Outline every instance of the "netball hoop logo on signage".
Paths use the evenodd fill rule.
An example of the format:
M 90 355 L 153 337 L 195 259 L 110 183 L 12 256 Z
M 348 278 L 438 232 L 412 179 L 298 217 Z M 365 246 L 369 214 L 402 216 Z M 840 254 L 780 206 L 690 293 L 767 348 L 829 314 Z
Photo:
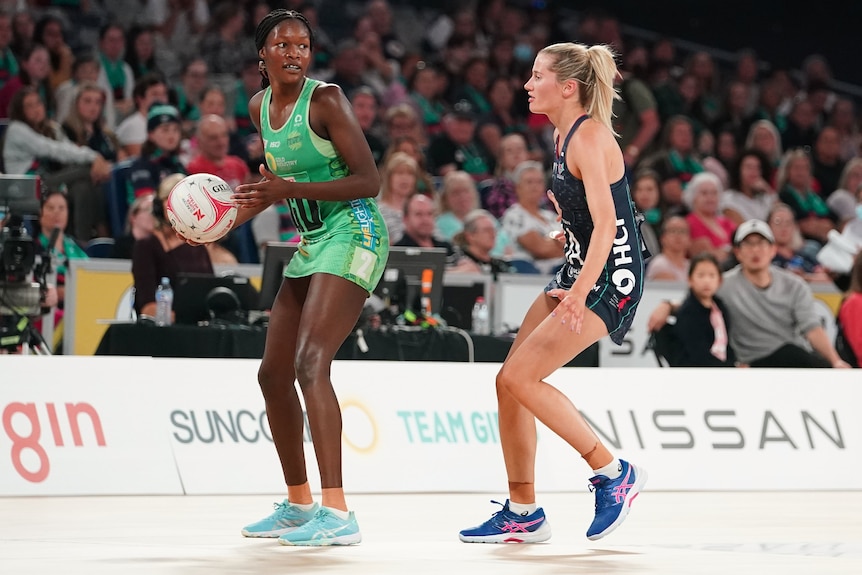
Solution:
M 31 403 L 11 402 L 4 407 L 2 413 L 2 424 L 5 435 L 11 442 L 11 463 L 16 472 L 25 480 L 32 483 L 43 483 L 49 476 L 51 469 L 50 459 L 46 447 L 53 445 L 54 448 L 75 448 L 106 447 L 107 445 L 100 417 L 96 409 L 89 403 L 67 403 L 60 405 L 53 403 Z

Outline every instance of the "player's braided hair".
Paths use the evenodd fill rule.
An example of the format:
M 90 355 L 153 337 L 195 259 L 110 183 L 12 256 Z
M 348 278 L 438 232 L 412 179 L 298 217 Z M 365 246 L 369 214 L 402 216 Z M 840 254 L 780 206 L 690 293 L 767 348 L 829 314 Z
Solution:
M 293 10 L 281 9 L 275 9 L 265 16 L 257 26 L 255 34 L 255 43 L 257 50 L 262 49 L 268 35 L 277 24 L 285 20 L 294 19 L 301 21 L 309 31 L 310 41 L 310 48 L 314 49 L 314 33 L 312 28 L 306 17 L 299 12 Z
M 267 37 L 276 25 L 285 20 L 294 19 L 303 23 L 308 30 L 309 34 L 309 46 L 312 51 L 314 47 L 314 32 L 308 20 L 299 12 L 293 10 L 281 9 L 275 9 L 265 16 L 258 25 L 255 32 L 255 45 L 258 52 L 264 47 Z M 262 85 L 263 89 L 268 86 L 269 82 L 266 72 L 261 65 Z

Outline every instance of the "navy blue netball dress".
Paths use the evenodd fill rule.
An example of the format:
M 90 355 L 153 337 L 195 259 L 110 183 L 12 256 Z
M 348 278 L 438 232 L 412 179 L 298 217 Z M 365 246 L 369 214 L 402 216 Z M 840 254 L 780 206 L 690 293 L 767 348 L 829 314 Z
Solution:
M 616 213 L 616 236 L 602 272 L 586 299 L 586 306 L 600 317 L 606 325 L 611 339 L 619 345 L 630 328 L 643 291 L 645 258 L 649 256 L 640 233 L 640 222 L 644 219 L 635 210 L 630 194 L 627 178 L 624 174 L 621 179 L 610 186 Z M 545 289 L 545 292 L 558 288 L 570 290 L 577 278 L 589 252 L 594 223 L 588 207 L 584 183 L 569 172 L 565 159 L 569 143 L 574 133 L 589 116 L 583 115 L 575 122 L 555 156 L 551 188 L 561 212 L 563 229 L 565 236 L 565 263 Z

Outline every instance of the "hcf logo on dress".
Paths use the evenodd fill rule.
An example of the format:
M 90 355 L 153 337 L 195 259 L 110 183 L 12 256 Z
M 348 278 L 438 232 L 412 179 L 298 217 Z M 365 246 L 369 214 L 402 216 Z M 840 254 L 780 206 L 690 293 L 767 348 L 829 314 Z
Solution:
M 632 264 L 633 260 L 630 254 L 634 248 L 629 240 L 636 239 L 636 236 L 632 237 L 630 235 L 624 219 L 620 218 L 616 220 L 617 230 L 617 234 L 613 242 L 612 253 L 616 256 L 613 261 L 614 270 L 611 275 L 612 282 L 619 292 L 624 295 L 628 295 L 633 291 L 636 286 L 636 277 L 633 271 L 627 267 L 622 267 Z

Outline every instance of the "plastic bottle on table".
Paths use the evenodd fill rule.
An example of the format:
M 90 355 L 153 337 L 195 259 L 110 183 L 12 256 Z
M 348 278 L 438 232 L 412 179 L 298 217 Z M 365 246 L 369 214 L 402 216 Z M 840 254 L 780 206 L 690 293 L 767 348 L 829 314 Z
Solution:
M 168 277 L 162 277 L 160 285 L 157 288 L 155 296 L 156 304 L 156 324 L 159 326 L 170 326 L 172 322 L 173 291 Z
M 491 331 L 490 326 L 490 315 L 488 305 L 483 296 L 481 296 L 476 299 L 472 312 L 472 332 L 478 335 L 490 335 Z

